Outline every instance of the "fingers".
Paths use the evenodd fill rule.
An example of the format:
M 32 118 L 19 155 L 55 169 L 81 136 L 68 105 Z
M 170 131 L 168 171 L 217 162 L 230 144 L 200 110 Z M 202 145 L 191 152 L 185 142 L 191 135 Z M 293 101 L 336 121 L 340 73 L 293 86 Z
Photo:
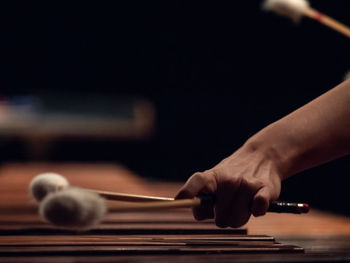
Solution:
M 271 190 L 267 187 L 264 187 L 260 189 L 259 190 L 255 195 L 252 202 L 251 211 L 252 213 L 255 217 L 265 215 L 267 211 L 269 206 L 269 202 L 275 198 L 272 198 Z
M 216 224 L 220 227 L 239 227 L 245 224 L 249 220 L 251 213 L 251 204 L 255 193 L 262 187 L 260 183 L 256 181 L 236 180 L 228 180 L 230 181 L 225 181 L 219 184 L 218 188 L 217 199 L 215 214 Z
M 192 209 L 194 218 L 197 220 L 201 220 L 210 219 L 214 218 L 214 207 L 212 206 L 197 206 Z
M 191 176 L 185 184 L 180 190 L 174 199 L 192 198 L 200 194 L 215 194 L 217 189 L 217 185 L 215 177 L 212 171 L 209 170 L 204 172 L 198 172 Z M 211 218 L 215 217 L 214 216 L 213 206 L 199 206 L 193 208 L 193 213 L 194 217 L 198 220 L 202 220 Z
M 215 204 L 214 208 L 207 206 L 199 206 L 193 208 L 194 217 L 198 220 L 202 220 L 211 218 L 215 218 L 216 226 L 223 227 L 239 227 L 245 224 L 249 219 L 251 215 L 258 216 L 264 215 L 267 211 L 269 206 L 269 202 L 278 198 L 280 187 L 279 182 L 271 183 L 270 177 L 258 178 L 251 176 L 230 175 L 222 170 L 214 169 L 203 172 L 199 172 L 192 175 L 176 195 L 176 199 L 192 198 L 201 194 L 207 194 L 216 196 Z
M 245 224 L 249 219 L 251 215 L 250 207 L 252 199 L 252 195 L 253 189 L 244 187 L 240 187 L 237 191 L 234 198 L 234 202 L 231 205 L 231 209 L 229 215 L 227 216 L 229 220 L 229 224 L 228 226 L 235 228 L 239 227 Z
M 175 199 L 177 199 L 192 198 L 196 196 L 200 193 L 207 194 L 211 194 L 215 193 L 217 188 L 215 179 L 214 174 L 212 171 L 207 171 L 203 172 L 198 172 L 192 175 L 184 185 L 179 191 L 176 196 Z
M 221 183 L 219 184 L 217 193 L 216 197 L 215 216 L 215 222 L 217 226 L 222 227 L 226 227 L 230 225 L 230 221 L 229 214 L 231 213 L 232 209 L 232 204 L 234 203 L 236 195 L 235 195 L 239 185 L 236 182 L 232 181 L 226 181 L 228 182 Z

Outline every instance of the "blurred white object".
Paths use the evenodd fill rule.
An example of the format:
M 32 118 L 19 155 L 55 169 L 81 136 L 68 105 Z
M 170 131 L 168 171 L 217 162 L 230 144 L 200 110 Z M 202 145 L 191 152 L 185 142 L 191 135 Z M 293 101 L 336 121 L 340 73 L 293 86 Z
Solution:
M 310 7 L 309 3 L 305 0 L 266 0 L 263 4 L 263 8 L 264 10 L 271 11 L 275 12 L 280 15 L 285 16 L 291 19 L 296 22 L 300 20 L 306 10 Z
M 86 230 L 100 223 L 107 210 L 104 200 L 99 195 L 89 191 L 77 188 L 67 188 L 69 189 L 49 194 L 41 203 L 39 209 L 39 213 L 41 217 L 55 225 L 61 227 L 79 230 Z
M 309 3 L 305 0 L 265 0 L 262 6 L 264 10 L 273 11 L 280 15 L 285 16 L 295 21 L 295 22 L 299 21 L 302 16 L 306 16 L 340 33 L 349 38 L 350 38 L 350 28 L 336 20 L 310 7 Z
M 56 173 L 43 173 L 34 177 L 31 182 L 29 186 L 29 190 L 32 196 L 39 202 L 46 196 L 50 193 L 54 193 L 54 192 L 62 190 L 68 187 L 69 183 L 66 178 Z

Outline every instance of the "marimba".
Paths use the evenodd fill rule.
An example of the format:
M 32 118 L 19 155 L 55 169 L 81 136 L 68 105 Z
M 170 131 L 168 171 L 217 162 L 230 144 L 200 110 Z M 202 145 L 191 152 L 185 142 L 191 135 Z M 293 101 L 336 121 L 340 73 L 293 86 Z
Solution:
M 27 187 L 32 177 L 41 172 L 54 171 L 67 177 L 72 184 L 83 187 L 138 194 L 173 197 L 182 183 L 173 183 L 151 182 L 135 175 L 121 166 L 100 164 L 12 164 L 3 166 L 0 171 L 0 262 L 113 262 L 117 261 L 132 262 L 214 262 L 225 262 L 230 261 L 241 262 L 258 261 L 262 262 L 291 260 L 295 261 L 350 260 L 350 218 L 314 211 L 307 215 L 269 214 L 261 218 L 252 218 L 245 228 L 233 229 L 220 229 L 211 221 L 196 222 L 192 217 L 190 209 L 165 210 L 154 212 L 118 213 L 109 212 L 100 225 L 89 231 L 79 232 L 59 229 L 42 221 L 37 214 L 37 204 L 28 196 Z M 109 209 L 113 210 L 114 202 L 108 202 Z

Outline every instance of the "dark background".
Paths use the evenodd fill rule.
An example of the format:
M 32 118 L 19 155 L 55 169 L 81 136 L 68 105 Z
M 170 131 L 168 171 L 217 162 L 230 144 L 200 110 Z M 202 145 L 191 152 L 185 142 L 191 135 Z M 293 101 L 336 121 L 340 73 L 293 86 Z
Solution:
M 147 98 L 155 104 L 157 124 L 154 135 L 147 140 L 114 142 L 108 140 L 92 141 L 61 141 L 46 159 L 57 161 L 111 161 L 121 163 L 145 177 L 166 180 L 184 180 L 195 171 L 210 168 L 244 143 L 246 139 L 268 124 L 280 118 L 341 82 L 350 65 L 349 39 L 316 22 L 305 18 L 297 25 L 282 17 L 261 11 L 261 1 L 127 1 L 2 1 L 0 5 L 0 24 L 1 30 L 0 53 L 0 92 L 2 96 L 23 95 L 36 95 L 55 91 L 68 96 L 72 92 L 81 94 L 128 95 Z M 295 176 L 284 183 L 281 199 L 305 201 L 314 206 L 342 213 L 350 214 L 348 199 L 350 169 L 349 164 L 350 158 L 346 157 Z M 310 1 L 313 7 L 350 25 L 350 2 L 346 0 L 331 1 Z M 1 141 L 1 160 L 6 161 L 30 161 L 19 141 Z

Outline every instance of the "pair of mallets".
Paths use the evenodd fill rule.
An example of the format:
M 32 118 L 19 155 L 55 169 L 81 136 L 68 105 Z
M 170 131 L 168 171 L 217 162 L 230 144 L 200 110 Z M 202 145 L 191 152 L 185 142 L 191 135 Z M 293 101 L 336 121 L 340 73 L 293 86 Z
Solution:
M 71 187 L 67 179 L 58 174 L 52 173 L 45 173 L 34 177 L 30 184 L 29 188 L 32 195 L 40 204 L 39 209 L 40 215 L 48 221 L 58 226 L 76 229 L 87 229 L 99 223 L 107 211 L 104 199 L 119 201 L 124 201 L 113 207 L 113 212 L 125 212 L 146 211 L 163 209 L 182 208 L 193 207 L 203 205 L 214 205 L 215 201 L 212 196 L 196 197 L 192 199 L 187 199 L 175 200 L 172 198 L 137 195 L 96 190 Z M 269 208 L 268 212 L 293 213 L 307 213 L 309 209 L 308 204 L 297 203 L 271 202 Z

